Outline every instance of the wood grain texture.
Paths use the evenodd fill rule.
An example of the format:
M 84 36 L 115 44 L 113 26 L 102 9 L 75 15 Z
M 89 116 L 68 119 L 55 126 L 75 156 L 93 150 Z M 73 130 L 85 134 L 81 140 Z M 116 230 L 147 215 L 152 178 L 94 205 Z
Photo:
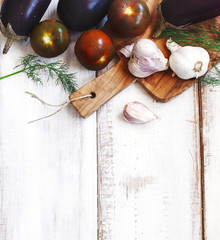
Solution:
M 134 83 L 99 109 L 97 113 L 85 120 L 70 106 L 51 119 L 28 125 L 27 121 L 49 114 L 55 110 L 44 106 L 24 94 L 26 90 L 35 93 L 50 103 L 61 103 L 69 97 L 60 86 L 56 86 L 43 75 L 44 86 L 37 86 L 21 74 L 10 78 L 0 81 L 0 240 L 122 240 L 144 240 L 148 239 L 159 240 L 217 240 L 220 235 L 220 218 L 218 184 L 220 180 L 219 163 L 220 154 L 219 149 L 219 117 L 220 88 L 203 88 L 201 105 L 203 122 L 202 139 L 199 133 L 199 111 L 198 106 L 199 98 L 197 84 L 167 104 L 161 104 L 150 98 L 139 84 Z M 128 124 L 121 115 L 124 105 L 133 100 L 141 101 L 150 107 L 160 118 L 148 124 L 140 126 Z M 80 66 L 73 54 L 75 41 L 80 34 L 72 34 L 70 46 L 66 53 L 50 61 L 61 59 L 70 64 L 72 72 L 76 72 L 80 88 L 95 78 L 95 72 L 88 71 Z M 0 55 L 0 76 L 11 73 L 19 58 L 29 53 L 33 54 L 28 41 L 14 44 L 7 55 Z M 204 177 L 205 189 L 204 206 L 201 202 L 201 160 L 204 156 Z M 56 0 L 54 0 L 44 18 L 56 18 Z M 0 51 L 4 47 L 4 38 L 0 35 Z M 205 149 L 201 156 L 200 140 Z M 204 212 L 204 225 L 201 221 Z
M 170 239 L 186 239 L 201 240 L 200 189 L 200 172 L 199 127 L 197 93 L 197 86 L 195 86 L 175 100 L 164 105 L 156 102 L 146 94 L 139 84 L 133 84 L 98 110 L 98 221 L 98 240 L 115 240 L 120 239 L 135 240 L 155 239 L 159 240 Z M 139 126 L 127 123 L 122 116 L 122 110 L 125 104 L 135 100 L 143 102 L 161 118 L 145 125 Z
M 44 86 L 34 84 L 23 73 L 10 78 L 0 81 L 0 211 L 0 240 L 7 240 L 89 240 L 96 240 L 97 232 L 97 174 L 96 123 L 96 116 L 94 115 L 85 122 L 71 106 L 68 107 L 53 118 L 33 124 L 28 125 L 27 122 L 55 111 L 56 109 L 44 106 L 24 93 L 27 90 L 36 94 L 47 101 L 55 104 L 63 102 L 68 99 L 68 93 L 64 92 L 62 86 L 56 86 L 53 80 L 47 81 L 47 76 L 43 75 L 42 79 Z M 14 66 L 18 65 L 19 58 L 29 54 L 34 54 L 28 42 L 15 42 L 7 55 L 0 55 L 0 76 L 14 72 Z M 49 61 L 63 60 L 70 64 L 72 72 L 76 72 L 79 86 L 85 84 L 95 77 L 95 73 L 83 69 L 72 54 L 77 36 L 76 34 L 71 36 L 71 45 L 66 53 Z M 44 18 L 56 18 L 56 0 L 53 0 Z M 0 50 L 2 51 L 5 39 L 0 35 Z
M 203 142 L 204 158 L 203 160 L 204 164 L 204 174 L 203 172 L 204 180 L 203 178 L 204 184 L 204 215 L 205 237 L 206 240 L 217 240 L 220 236 L 220 204 L 219 206 L 220 198 L 219 192 L 220 172 L 220 134 L 220 120 L 219 122 L 220 115 L 219 111 L 220 93 L 220 87 L 204 87 L 201 94 L 202 98 L 201 101 L 202 105 L 202 109 L 201 113 L 202 119 Z M 218 65 L 218 66 L 220 70 L 220 65 Z
M 75 98 L 87 95 L 91 93 L 95 94 L 93 98 L 84 98 L 86 99 L 71 102 L 72 104 L 82 117 L 85 118 L 93 113 L 106 102 L 117 94 L 123 89 L 124 89 L 137 80 L 129 73 L 125 63 L 124 65 L 125 59 L 120 62 L 100 76 L 90 82 L 75 92 L 70 95 L 69 99 L 71 100 Z

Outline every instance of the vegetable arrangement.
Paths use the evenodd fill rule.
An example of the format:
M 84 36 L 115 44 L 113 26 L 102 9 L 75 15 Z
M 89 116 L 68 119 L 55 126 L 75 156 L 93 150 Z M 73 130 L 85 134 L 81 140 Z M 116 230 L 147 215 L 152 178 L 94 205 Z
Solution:
M 28 36 L 33 28 L 40 20 L 50 4 L 51 0 L 18 0 L 20 1 L 14 0 L 4 0 L 1 10 L 0 30 L 7 39 L 7 41 L 3 53 L 7 53 L 10 47 L 15 40 L 27 39 Z
M 169 64 L 167 59 L 165 58 L 163 54 L 153 41 L 146 39 L 140 39 L 134 44 L 125 47 L 120 50 L 121 53 L 130 58 L 128 64 L 128 68 L 131 74 L 137 77 L 142 78 L 147 77 L 157 72 L 163 71 L 168 69 L 168 65 L 173 70 L 173 74 L 184 80 L 195 78 L 197 79 L 202 76 L 207 72 L 210 59 L 208 52 L 204 48 L 198 47 L 189 46 L 181 47 L 171 39 L 167 39 L 166 46 L 171 52 L 169 59 Z
M 51 0 L 42 1 L 38 0 L 22 0 L 15 4 L 15 0 L 4 0 L 1 12 L 1 30 L 8 38 L 4 53 L 6 53 L 11 43 L 16 39 L 25 38 L 29 35 L 32 48 L 40 56 L 49 58 L 58 56 L 64 52 L 68 47 L 70 38 L 68 30 L 77 31 L 84 31 L 93 27 L 107 14 L 108 18 L 108 22 L 114 32 L 123 37 L 135 37 L 144 33 L 149 24 L 150 19 L 150 15 L 148 7 L 144 1 L 140 0 L 73 0 L 59 0 L 57 8 L 58 15 L 64 24 L 60 22 L 52 20 L 48 20 L 38 23 L 40 19 L 46 10 Z M 90 30 L 82 35 L 76 42 L 75 53 L 80 63 L 85 67 L 91 70 L 99 70 L 105 67 L 110 62 L 113 57 L 115 52 L 112 40 L 103 32 L 96 30 Z M 190 8 L 185 2 L 177 5 L 173 3 L 176 0 L 163 0 L 158 7 L 159 20 L 162 15 L 171 25 L 180 26 L 217 16 L 220 12 L 219 0 L 215 7 L 203 0 L 195 0 Z M 137 71 L 137 67 L 144 68 L 143 64 L 138 59 L 137 54 L 133 54 L 129 62 L 129 68 L 132 72 Z M 145 51 L 149 56 L 155 47 L 152 43 L 151 45 L 146 46 L 149 50 Z M 167 63 L 163 66 L 149 72 L 161 71 L 167 69 Z M 145 74 L 133 74 L 136 76 L 148 76 Z M 218 0 L 211 0 L 213 4 Z M 144 50 L 139 47 L 139 52 Z M 156 61 L 153 66 L 157 66 Z M 161 26 L 161 20 L 158 25 Z M 142 57 L 143 58 L 146 63 L 146 58 Z M 196 15 L 194 13 L 196 8 Z
M 129 38 L 139 36 L 145 32 L 150 22 L 150 14 L 147 4 L 142 0 L 59 0 L 57 11 L 59 17 L 62 22 L 51 20 L 47 20 L 39 22 L 52 0 L 4 0 L 1 11 L 0 30 L 7 39 L 3 53 L 7 53 L 13 41 L 30 38 L 30 42 L 33 49 L 39 56 L 46 58 L 50 58 L 58 56 L 64 52 L 68 48 L 70 40 L 70 35 L 69 30 L 74 31 L 84 31 L 76 42 L 74 52 L 79 62 L 86 68 L 90 70 L 100 70 L 106 67 L 115 55 L 115 47 L 111 38 L 104 32 L 100 30 L 91 28 L 95 27 L 102 18 L 107 14 L 107 21 L 112 30 L 118 37 L 125 38 Z M 171 55 L 169 59 L 165 58 L 163 54 L 154 42 L 148 39 L 142 39 L 120 50 L 125 56 L 131 58 L 128 62 L 128 69 L 135 76 L 139 78 L 147 77 L 158 71 L 165 71 L 170 67 L 177 76 L 184 80 L 202 77 L 207 71 L 210 59 L 208 51 L 215 51 L 219 52 L 220 48 L 219 41 L 219 26 L 201 31 L 195 31 L 195 35 L 185 33 L 191 29 L 178 28 L 215 17 L 220 14 L 220 4 L 219 0 L 196 0 L 192 2 L 189 0 L 182 2 L 175 0 L 163 0 L 158 7 L 158 25 L 154 35 L 155 37 L 159 36 L 166 26 L 172 27 L 163 33 L 162 37 L 171 37 L 173 40 L 168 40 L 166 46 L 171 51 Z M 75 87 L 74 74 L 68 74 L 68 64 L 58 61 L 49 64 L 33 55 L 29 55 L 21 60 L 22 69 L 16 72 L 0 78 L 1 79 L 23 72 L 30 78 L 36 82 L 41 82 L 39 74 L 41 70 L 48 70 L 48 78 L 52 78 L 56 75 L 56 82 L 61 81 L 65 90 L 71 92 L 75 91 Z M 181 44 L 190 46 L 184 48 Z M 195 42 L 196 47 L 190 42 Z M 138 107 L 142 105 L 132 104 Z M 199 34 L 203 31 L 204 35 Z M 181 42 L 180 47 L 177 43 Z M 201 40 L 196 43 L 199 38 Z

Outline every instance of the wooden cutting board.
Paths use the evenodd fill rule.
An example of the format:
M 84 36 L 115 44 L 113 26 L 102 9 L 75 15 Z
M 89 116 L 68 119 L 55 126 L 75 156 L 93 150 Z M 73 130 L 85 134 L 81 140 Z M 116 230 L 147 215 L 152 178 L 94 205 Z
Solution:
M 117 51 L 120 59 L 117 64 L 104 73 L 81 88 L 69 96 L 70 100 L 79 97 L 92 93 L 93 93 L 93 98 L 86 98 L 72 102 L 72 104 L 82 117 L 85 118 L 90 115 L 98 109 L 117 94 L 134 82 L 138 81 L 149 94 L 155 99 L 160 102 L 166 102 L 177 96 L 193 85 L 197 80 L 189 80 L 185 81 L 178 78 L 177 76 L 173 77 L 170 69 L 166 71 L 156 73 L 146 78 L 138 79 L 131 75 L 127 66 L 128 60 Z M 161 0 L 145 0 L 149 8 L 151 15 L 151 22 L 144 35 L 140 36 L 136 38 L 128 39 L 119 38 L 114 35 L 107 23 L 103 29 L 113 40 L 117 50 L 121 49 L 124 46 L 133 42 L 139 38 L 147 38 L 153 40 L 168 59 L 170 53 L 165 46 L 166 39 L 152 39 L 151 37 L 157 21 L 157 14 L 156 9 Z

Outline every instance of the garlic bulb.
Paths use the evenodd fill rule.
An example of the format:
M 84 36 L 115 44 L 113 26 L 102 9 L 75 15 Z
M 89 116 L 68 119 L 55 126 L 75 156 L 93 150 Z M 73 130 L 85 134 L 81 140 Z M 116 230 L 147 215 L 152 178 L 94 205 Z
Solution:
M 165 58 L 163 54 L 154 42 L 148 39 L 140 39 L 134 44 L 129 45 L 124 48 L 123 48 L 119 51 L 126 57 L 130 57 L 130 59 L 128 63 L 128 68 L 131 73 L 135 76 L 141 78 L 147 77 L 151 75 L 156 72 L 162 71 L 168 69 L 168 59 Z
M 136 124 L 143 124 L 151 121 L 157 118 L 149 109 L 149 108 L 142 103 L 135 101 L 133 102 L 131 102 L 126 105 L 125 106 L 123 112 L 124 117 L 128 122 Z
M 210 59 L 208 52 L 203 48 L 199 47 L 188 46 L 182 47 L 180 46 L 171 39 L 168 39 L 166 43 L 167 48 L 171 51 L 171 55 L 169 59 L 170 67 L 177 76 L 182 79 L 186 80 L 188 79 L 201 77 L 203 75 L 207 72 Z

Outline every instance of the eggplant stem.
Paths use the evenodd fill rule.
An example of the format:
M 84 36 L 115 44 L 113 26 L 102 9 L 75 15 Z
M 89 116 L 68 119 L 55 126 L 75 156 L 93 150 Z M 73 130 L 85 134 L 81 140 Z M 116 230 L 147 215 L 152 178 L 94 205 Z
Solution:
M 156 27 L 154 31 L 153 38 L 158 38 L 167 27 L 166 24 L 166 22 L 162 14 L 161 5 L 159 4 L 157 8 L 157 23 Z
M 7 54 L 7 53 L 14 42 L 16 40 L 13 38 L 7 38 L 3 51 L 3 54 Z
M 169 28 L 176 29 L 181 29 L 191 24 L 193 23 L 189 23 L 185 25 L 177 26 L 174 25 L 169 23 L 170 22 L 167 22 L 163 16 L 162 11 L 160 3 L 157 8 L 157 24 L 152 37 L 155 38 L 159 38 L 162 33 L 167 29 Z
M 3 54 L 6 54 L 9 50 L 14 41 L 19 40 L 25 40 L 29 37 L 27 36 L 20 36 L 15 33 L 10 23 L 8 23 L 6 27 L 4 25 L 1 20 L 0 18 L 0 30 L 5 37 L 7 38 L 4 49 L 3 50 Z

